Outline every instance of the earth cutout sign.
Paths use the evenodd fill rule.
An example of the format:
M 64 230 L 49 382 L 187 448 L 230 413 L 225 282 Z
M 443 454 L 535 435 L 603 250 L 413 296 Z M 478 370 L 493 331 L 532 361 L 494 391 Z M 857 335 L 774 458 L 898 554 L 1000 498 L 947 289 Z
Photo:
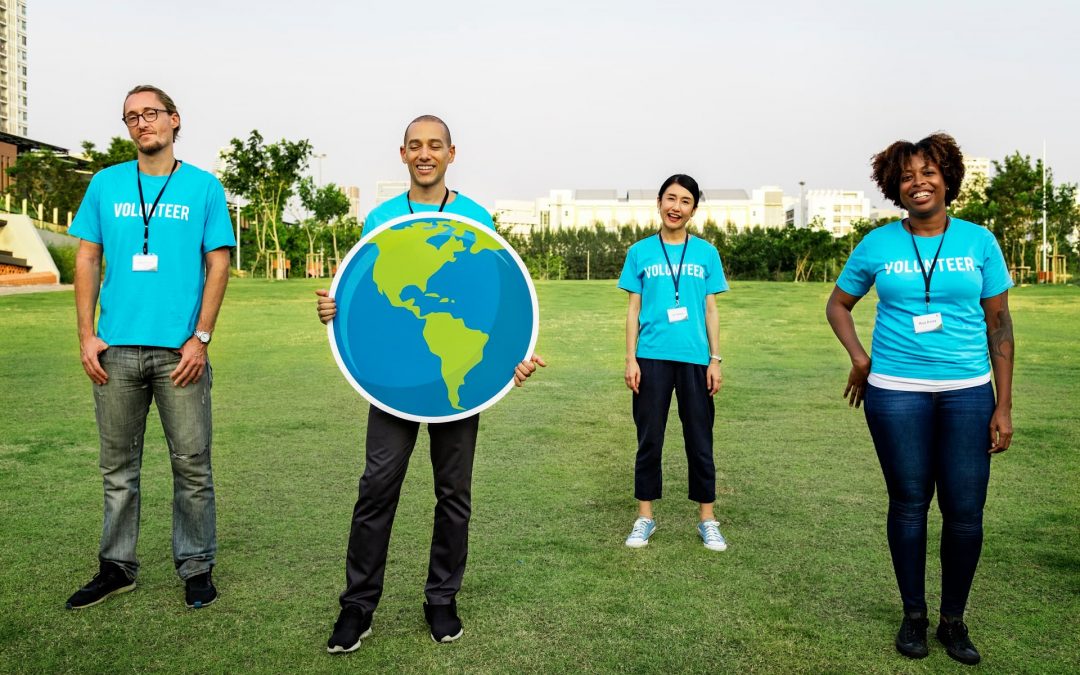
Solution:
M 329 290 L 337 305 L 337 315 L 327 326 L 333 355 L 348 382 L 373 405 L 395 416 L 420 422 L 447 422 L 471 416 L 494 404 L 513 387 L 514 367 L 533 353 L 538 335 L 539 313 L 536 292 L 527 268 L 513 249 L 496 231 L 462 215 L 431 211 L 405 215 L 385 223 L 363 236 L 345 257 Z

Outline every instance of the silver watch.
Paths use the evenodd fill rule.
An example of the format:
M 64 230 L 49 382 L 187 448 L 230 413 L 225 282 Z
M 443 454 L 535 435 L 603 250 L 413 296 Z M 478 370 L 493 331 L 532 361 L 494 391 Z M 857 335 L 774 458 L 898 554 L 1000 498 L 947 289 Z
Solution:
M 211 332 L 201 331 L 196 329 L 194 332 L 194 336 L 203 344 L 209 344 L 211 340 Z

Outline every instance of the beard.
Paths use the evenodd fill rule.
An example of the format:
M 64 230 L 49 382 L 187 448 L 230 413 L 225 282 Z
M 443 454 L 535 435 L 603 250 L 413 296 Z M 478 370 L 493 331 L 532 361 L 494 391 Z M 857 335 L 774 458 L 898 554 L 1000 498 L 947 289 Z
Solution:
M 160 152 L 166 147 L 166 143 L 159 138 L 155 136 L 156 137 L 144 139 L 140 138 L 136 140 L 136 145 L 140 153 L 149 156 L 154 156 Z

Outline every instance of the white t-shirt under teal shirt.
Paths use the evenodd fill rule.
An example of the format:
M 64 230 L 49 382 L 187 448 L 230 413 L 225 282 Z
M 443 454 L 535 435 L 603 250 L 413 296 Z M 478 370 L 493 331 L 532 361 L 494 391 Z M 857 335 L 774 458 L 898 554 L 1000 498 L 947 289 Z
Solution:
M 874 285 L 878 296 L 877 312 L 872 342 L 871 384 L 887 388 L 930 391 L 976 385 L 989 381 L 990 369 L 985 319 L 980 300 L 1002 294 L 1013 285 L 996 238 L 988 229 L 953 217 L 944 234 L 932 237 L 913 237 L 898 220 L 871 231 L 853 251 L 836 283 L 839 288 L 852 296 L 863 297 Z M 916 334 L 913 317 L 941 312 L 942 329 Z M 929 309 L 925 301 L 925 281 L 918 260 L 923 260 L 923 267 L 928 273 L 940 243 L 942 247 L 931 277 Z

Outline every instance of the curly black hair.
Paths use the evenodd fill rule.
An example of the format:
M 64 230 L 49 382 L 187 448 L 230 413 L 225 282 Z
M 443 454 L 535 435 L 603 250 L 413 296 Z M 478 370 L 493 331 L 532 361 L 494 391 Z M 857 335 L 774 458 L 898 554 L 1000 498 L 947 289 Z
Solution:
M 945 204 L 949 205 L 958 197 L 965 170 L 962 154 L 958 145 L 953 137 L 943 132 L 937 132 L 915 143 L 904 140 L 898 140 L 871 158 L 872 170 L 871 176 L 884 196 L 900 208 L 904 208 L 900 198 L 900 178 L 905 167 L 913 156 L 921 155 L 928 161 L 938 165 L 946 184 Z

